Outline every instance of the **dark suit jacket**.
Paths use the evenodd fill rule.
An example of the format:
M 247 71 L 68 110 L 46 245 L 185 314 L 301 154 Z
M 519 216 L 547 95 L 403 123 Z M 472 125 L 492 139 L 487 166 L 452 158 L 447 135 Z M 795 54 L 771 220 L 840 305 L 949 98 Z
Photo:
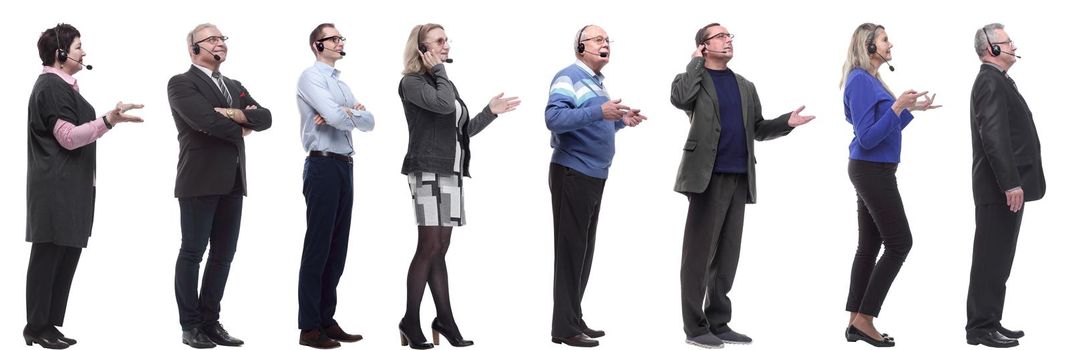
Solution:
M 691 59 L 684 72 L 676 76 L 672 84 L 671 103 L 678 108 L 684 110 L 689 117 L 691 125 L 687 140 L 683 148 L 683 155 L 678 171 L 674 190 L 681 193 L 701 193 L 705 191 L 710 181 L 717 153 L 720 135 L 720 111 L 714 84 L 704 65 L 704 57 Z M 749 190 L 747 203 L 756 203 L 756 174 L 755 169 L 754 140 L 764 141 L 786 135 L 793 129 L 787 125 L 790 112 L 772 120 L 764 120 L 759 98 L 753 84 L 740 75 L 736 74 L 741 100 L 749 160 L 748 165 Z
M 1040 152 L 1040 142 L 1030 109 L 1012 81 L 996 67 L 983 63 L 972 88 L 970 108 L 973 155 L 973 191 L 975 204 L 1006 204 L 1005 191 L 1021 186 L 1026 201 L 1038 200 L 1044 196 L 1046 187 Z
M 227 194 L 234 190 L 236 175 L 240 171 L 243 194 L 247 194 L 245 160 L 245 149 L 242 134 L 242 126 L 261 132 L 270 127 L 272 120 L 270 111 L 257 103 L 239 81 L 223 77 L 224 83 L 232 95 L 233 105 L 228 105 L 225 97 L 211 78 L 192 65 L 188 71 L 171 78 L 167 87 L 170 107 L 178 131 L 179 151 L 175 191 L 175 197 L 189 197 Z M 248 123 L 241 126 L 214 110 L 216 108 L 242 108 Z M 253 105 L 258 107 L 253 110 L 244 109 Z

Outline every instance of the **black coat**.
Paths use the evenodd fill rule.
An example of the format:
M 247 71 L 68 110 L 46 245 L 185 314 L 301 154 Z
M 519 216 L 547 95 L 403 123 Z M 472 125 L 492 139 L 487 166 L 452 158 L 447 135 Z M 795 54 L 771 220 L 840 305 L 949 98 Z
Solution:
M 1030 109 L 1012 81 L 995 66 L 983 64 L 974 83 L 971 95 L 970 117 L 973 152 L 973 191 L 975 204 L 1006 204 L 1005 191 L 1018 187 L 1023 188 L 1025 201 L 1040 200 L 1045 194 L 1046 187 L 1042 164 L 1039 139 Z
M 51 243 L 62 246 L 85 248 L 91 233 L 94 218 L 96 149 L 93 143 L 71 150 L 64 149 L 54 137 L 53 130 L 59 118 L 77 126 L 96 119 L 95 110 L 84 98 L 61 78 L 54 74 L 41 74 L 34 85 L 29 101 L 28 125 L 27 202 L 26 241 L 36 243 Z

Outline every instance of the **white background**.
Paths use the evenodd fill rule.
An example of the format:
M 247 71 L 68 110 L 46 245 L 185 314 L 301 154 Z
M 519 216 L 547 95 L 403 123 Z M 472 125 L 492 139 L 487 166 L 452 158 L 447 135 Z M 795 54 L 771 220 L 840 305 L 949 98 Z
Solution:
M 789 2 L 662 1 L 639 3 L 552 1 L 520 2 L 312 2 L 273 4 L 258 2 L 53 2 L 7 5 L 0 21 L 4 47 L 0 113 L 7 121 L 0 137 L 2 211 L 0 348 L 19 348 L 24 317 L 24 280 L 30 244 L 25 243 L 26 100 L 41 68 L 35 45 L 40 32 L 63 21 L 79 28 L 92 70 L 76 74 L 83 93 L 100 115 L 118 101 L 144 103 L 144 125 L 122 124 L 99 140 L 96 224 L 75 276 L 64 331 L 79 340 L 78 349 L 182 349 L 173 290 L 174 263 L 180 241 L 178 206 L 173 194 L 177 150 L 176 133 L 166 99 L 166 80 L 189 69 L 184 36 L 196 23 L 214 22 L 229 39 L 230 54 L 221 72 L 242 82 L 256 99 L 273 112 L 273 128 L 247 138 L 249 183 L 240 242 L 223 305 L 222 322 L 251 349 L 297 348 L 297 274 L 305 225 L 301 175 L 303 159 L 295 100 L 296 78 L 314 60 L 305 39 L 316 24 L 333 21 L 347 39 L 348 56 L 337 64 L 355 94 L 377 117 L 376 130 L 356 135 L 356 200 L 347 268 L 340 287 L 338 319 L 345 328 L 367 338 L 345 348 L 398 348 L 396 325 L 404 311 L 404 279 L 417 237 L 406 180 L 399 172 L 407 141 L 406 125 L 397 93 L 403 45 L 412 26 L 429 21 L 443 24 L 453 41 L 449 74 L 473 110 L 499 92 L 520 97 L 524 102 L 473 140 L 472 179 L 466 181 L 468 225 L 455 230 L 448 259 L 454 312 L 463 332 L 482 349 L 556 349 L 549 341 L 553 250 L 547 172 L 551 151 L 543 114 L 551 77 L 574 60 L 571 41 L 578 28 L 591 22 L 603 26 L 614 40 L 612 60 L 604 71 L 611 96 L 645 112 L 648 122 L 618 133 L 616 160 L 606 186 L 592 276 L 584 304 L 587 322 L 609 334 L 601 340 L 603 349 L 684 349 L 678 283 L 681 238 L 688 202 L 671 190 L 689 124 L 683 112 L 669 105 L 670 81 L 689 61 L 695 30 L 712 21 L 720 22 L 736 35 L 733 68 L 756 84 L 768 119 L 804 104 L 817 119 L 782 139 L 757 145 L 759 203 L 748 207 L 743 253 L 732 296 L 735 312 L 731 326 L 756 338 L 752 349 L 868 347 L 844 342 L 846 290 L 857 237 L 854 191 L 845 173 L 851 129 L 845 121 L 838 82 L 850 34 L 862 21 L 886 25 L 898 71 L 882 73 L 896 93 L 910 88 L 935 92 L 944 108 L 920 113 L 905 133 L 899 183 L 916 243 L 888 297 L 876 326 L 896 337 L 901 348 L 964 348 L 965 301 L 974 228 L 968 103 L 971 85 L 980 64 L 971 45 L 974 31 L 986 23 L 1001 21 L 1024 57 L 1010 72 L 1032 108 L 1042 141 L 1049 186 L 1046 199 L 1028 204 L 1008 292 L 1004 324 L 1028 331 L 1021 343 L 1030 348 L 1051 348 L 1064 338 L 1066 243 L 1064 222 L 1066 165 L 1064 86 L 1065 32 L 1053 3 Z M 422 313 L 427 337 L 434 312 L 428 292 Z

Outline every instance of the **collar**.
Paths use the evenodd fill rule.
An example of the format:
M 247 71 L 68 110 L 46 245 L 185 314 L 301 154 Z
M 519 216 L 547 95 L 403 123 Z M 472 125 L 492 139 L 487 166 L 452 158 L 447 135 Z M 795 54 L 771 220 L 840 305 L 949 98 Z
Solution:
M 994 68 L 1004 75 L 1008 75 L 1002 68 L 995 64 L 988 62 L 983 62 L 983 65 L 987 65 L 990 66 Z
M 215 79 L 212 77 L 213 71 L 210 69 L 193 63 L 192 65 L 197 68 L 204 73 L 207 77 Z
M 593 70 L 580 60 L 577 59 L 575 64 L 596 80 L 599 83 L 603 82 L 604 78 L 604 75 L 599 73 L 595 74 Z
M 76 91 L 78 91 L 77 79 L 71 75 L 60 69 L 55 68 L 50 66 L 44 66 L 41 74 L 49 74 L 49 73 L 57 75 L 73 88 Z
M 322 62 L 317 60 L 313 66 L 313 68 L 317 71 L 334 78 L 338 78 L 340 76 L 341 72 L 334 67 Z

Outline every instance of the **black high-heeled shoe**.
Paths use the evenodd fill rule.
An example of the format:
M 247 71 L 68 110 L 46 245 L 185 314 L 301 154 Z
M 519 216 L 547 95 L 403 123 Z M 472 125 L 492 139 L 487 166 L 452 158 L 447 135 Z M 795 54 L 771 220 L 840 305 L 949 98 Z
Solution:
M 403 326 L 403 320 L 399 325 L 399 329 L 401 341 L 401 346 L 408 346 L 413 349 L 430 349 L 434 347 L 434 345 L 427 343 L 421 332 L 418 334 L 420 338 L 416 340 L 422 340 L 418 342 L 413 341 L 411 337 L 407 334 Z
M 895 347 L 895 342 L 891 339 L 887 337 L 881 340 L 874 339 L 863 333 L 854 326 L 850 325 L 846 330 L 845 335 L 848 342 L 856 342 L 857 340 L 861 340 L 875 347 Z
M 447 331 L 444 326 L 443 327 L 436 317 L 431 323 L 433 343 L 435 345 L 439 345 L 439 335 L 444 336 L 453 347 L 464 347 L 473 345 L 474 341 L 462 339 L 458 329 L 457 331 L 456 329 Z
M 29 324 L 24 328 L 23 335 L 27 346 L 31 346 L 36 343 L 47 349 L 67 349 L 70 345 L 57 337 L 44 331 L 38 332 L 34 332 L 31 330 Z

